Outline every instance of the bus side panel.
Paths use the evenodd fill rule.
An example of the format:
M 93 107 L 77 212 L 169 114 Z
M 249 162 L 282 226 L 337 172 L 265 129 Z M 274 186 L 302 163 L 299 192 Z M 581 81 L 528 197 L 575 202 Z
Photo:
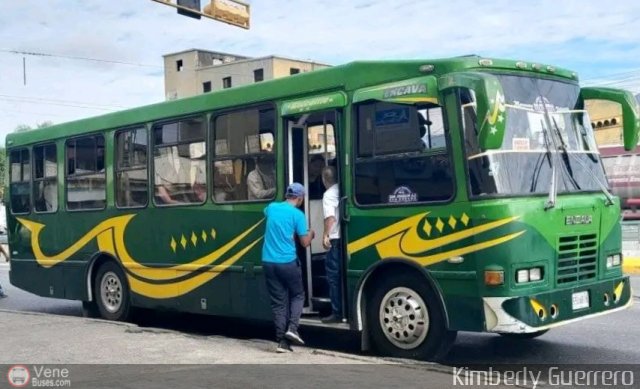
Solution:
M 37 264 L 36 260 L 12 259 L 11 261 L 10 282 L 12 285 L 29 292 L 44 297 L 65 298 L 65 286 L 63 272 L 63 268 L 59 266 L 54 268 L 46 269 Z
M 483 305 L 481 298 L 477 294 L 476 280 L 460 279 L 455 279 L 453 274 L 434 274 L 435 280 L 438 284 L 440 290 L 444 291 L 442 294 L 449 324 L 448 329 L 459 331 L 484 331 L 484 313 L 482 309 Z M 465 289 L 472 293 L 464 293 Z

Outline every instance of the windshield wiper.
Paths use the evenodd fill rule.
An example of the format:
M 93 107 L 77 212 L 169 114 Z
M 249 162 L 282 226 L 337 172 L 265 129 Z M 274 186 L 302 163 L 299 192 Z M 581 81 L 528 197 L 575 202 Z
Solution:
M 543 163 L 544 161 L 544 157 L 546 156 L 550 167 L 552 165 L 551 154 L 551 148 L 548 137 L 548 133 L 544 129 L 544 125 L 541 119 L 541 125 L 543 137 L 546 153 L 540 155 L 536 161 L 535 165 L 531 184 L 529 192 L 534 193 L 537 186 L 538 181 Z
M 581 190 L 580 186 L 575 179 L 573 175 L 573 170 L 571 166 L 570 159 L 568 153 L 568 149 L 565 141 L 558 127 L 556 119 L 552 117 L 553 128 L 555 134 L 559 140 L 560 144 L 560 149 L 562 152 L 562 157 L 565 164 L 565 169 L 572 183 L 577 190 Z
M 563 159 L 565 162 L 567 171 L 572 181 L 577 189 L 581 189 L 573 176 L 573 172 L 569 160 L 568 151 L 566 145 L 558 127 L 555 118 L 552 118 L 553 128 L 555 133 L 559 139 L 561 144 L 561 149 L 563 153 Z M 587 172 L 598 186 L 607 199 L 605 205 L 609 206 L 614 204 L 613 196 L 608 190 L 605 184 L 603 184 L 590 168 L 589 168 L 579 159 L 574 159 L 580 166 L 580 168 Z M 545 106 L 545 112 L 548 116 L 548 112 Z M 555 195 L 554 197 L 554 203 L 555 201 Z
M 549 192 L 549 195 L 544 207 L 545 211 L 554 207 L 556 203 L 557 187 L 557 151 L 553 155 L 552 164 L 552 174 Z M 544 98 L 542 104 L 544 111 L 544 118 L 547 125 L 542 125 L 542 129 L 545 134 L 550 137 L 551 141 L 552 141 L 554 150 L 557 150 L 558 148 L 555 137 L 547 133 L 551 127 L 550 115 L 549 114 Z

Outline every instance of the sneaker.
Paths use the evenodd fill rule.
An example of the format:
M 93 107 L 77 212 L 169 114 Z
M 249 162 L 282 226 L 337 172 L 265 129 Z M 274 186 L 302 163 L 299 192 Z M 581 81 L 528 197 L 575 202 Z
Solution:
M 8 295 L 4 293 L 1 293 L 0 296 L 0 298 L 4 298 L 8 297 Z
M 304 345 L 305 343 L 298 333 L 296 332 L 298 331 L 288 330 L 285 334 L 285 338 L 290 341 L 296 344 L 300 345 Z
M 293 350 L 290 345 L 288 341 L 286 339 L 282 339 L 278 344 L 276 351 L 278 353 L 284 353 L 293 352 Z
M 333 314 L 330 315 L 326 317 L 322 318 L 321 319 L 322 323 L 328 324 L 337 323 L 341 323 L 342 321 L 339 317 Z

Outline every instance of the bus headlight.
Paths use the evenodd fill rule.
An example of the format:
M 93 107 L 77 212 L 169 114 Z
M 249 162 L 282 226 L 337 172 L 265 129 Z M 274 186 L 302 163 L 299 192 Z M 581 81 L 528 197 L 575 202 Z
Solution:
M 536 268 L 523 269 L 517 270 L 516 275 L 516 281 L 518 284 L 530 282 L 541 281 L 543 276 L 543 272 L 541 267 L 534 267 Z
M 538 267 L 537 268 L 533 268 L 529 269 L 529 280 L 533 282 L 534 281 L 540 281 L 542 278 L 542 269 Z
M 527 269 L 517 270 L 517 275 L 516 279 L 517 283 L 524 283 L 529 282 L 529 270 Z
M 622 255 L 620 254 L 613 254 L 615 255 L 611 255 L 606 258 L 606 266 L 608 269 L 613 267 L 616 266 L 620 266 L 622 262 Z

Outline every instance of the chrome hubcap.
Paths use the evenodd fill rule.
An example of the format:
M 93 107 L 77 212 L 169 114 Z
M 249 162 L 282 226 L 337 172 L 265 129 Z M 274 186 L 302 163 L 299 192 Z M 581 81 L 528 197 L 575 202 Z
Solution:
M 120 308 L 122 304 L 122 286 L 120 280 L 116 274 L 112 272 L 106 272 L 102 278 L 101 285 L 101 299 L 106 310 L 111 313 L 117 312 Z
M 418 293 L 409 288 L 403 287 L 398 287 L 389 291 L 383 298 L 380 307 L 379 316 L 380 322 L 383 332 L 389 341 L 397 347 L 404 349 L 412 349 L 418 347 L 425 340 L 429 327 L 429 317 L 426 305 Z

